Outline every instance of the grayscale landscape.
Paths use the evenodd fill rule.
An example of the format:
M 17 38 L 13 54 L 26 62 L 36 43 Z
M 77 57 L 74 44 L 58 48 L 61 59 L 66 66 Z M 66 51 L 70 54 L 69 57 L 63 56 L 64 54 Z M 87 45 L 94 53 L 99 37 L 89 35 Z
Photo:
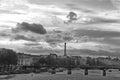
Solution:
M 0 0 L 0 80 L 120 80 L 120 0 Z

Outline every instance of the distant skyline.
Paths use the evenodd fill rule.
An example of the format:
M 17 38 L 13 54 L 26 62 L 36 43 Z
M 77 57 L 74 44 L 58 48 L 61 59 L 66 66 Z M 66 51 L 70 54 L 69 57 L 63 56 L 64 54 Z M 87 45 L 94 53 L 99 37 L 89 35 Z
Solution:
M 64 42 L 67 42 L 67 50 L 72 50 L 74 55 L 74 51 L 76 55 L 83 55 L 85 54 L 79 52 L 79 50 L 87 50 L 96 51 L 96 54 L 92 54 L 91 52 L 90 55 L 104 55 L 120 56 L 120 4 L 120 0 L 0 0 L 0 48 L 11 48 L 17 51 L 28 53 L 37 54 L 42 54 L 50 52 L 48 51 L 53 51 L 53 52 L 58 50 L 58 54 L 63 54 L 62 51 L 64 47 Z M 71 11 L 77 14 L 78 19 L 71 23 L 65 24 L 68 20 L 67 16 Z M 99 53 L 101 51 L 105 51 L 110 52 L 105 54 Z M 25 25 L 21 23 L 24 22 L 28 23 L 28 25 Z M 46 29 L 46 33 L 42 31 Z M 84 55 L 89 55 L 88 53 Z M 36 24 L 40 24 L 41 25 L 36 25 Z

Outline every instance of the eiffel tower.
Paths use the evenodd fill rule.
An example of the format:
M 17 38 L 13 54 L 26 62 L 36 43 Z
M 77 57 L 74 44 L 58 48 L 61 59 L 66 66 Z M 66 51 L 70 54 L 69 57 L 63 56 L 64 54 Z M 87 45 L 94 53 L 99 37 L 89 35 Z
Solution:
M 64 43 L 64 56 L 67 56 L 66 49 L 66 43 Z

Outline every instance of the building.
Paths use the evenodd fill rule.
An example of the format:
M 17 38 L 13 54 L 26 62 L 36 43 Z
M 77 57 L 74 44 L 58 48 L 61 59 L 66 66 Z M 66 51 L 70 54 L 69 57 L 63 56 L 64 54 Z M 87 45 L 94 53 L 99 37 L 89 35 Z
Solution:
M 33 61 L 33 59 L 32 55 L 28 54 L 20 53 L 19 52 L 17 58 L 18 56 L 18 60 L 17 65 L 29 66 L 32 65 Z
M 86 60 L 87 59 L 80 56 L 72 56 L 72 58 L 74 61 L 75 65 L 82 65 L 80 66 L 84 65 L 87 65 Z
M 17 65 L 30 66 L 37 62 L 38 62 L 41 57 L 40 55 L 34 55 L 21 53 L 18 53 L 17 58 L 18 58 Z

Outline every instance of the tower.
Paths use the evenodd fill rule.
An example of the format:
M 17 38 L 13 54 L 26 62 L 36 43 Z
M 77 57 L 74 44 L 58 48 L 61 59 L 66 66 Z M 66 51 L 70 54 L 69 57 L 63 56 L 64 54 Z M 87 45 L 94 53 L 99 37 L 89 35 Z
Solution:
M 64 44 L 64 56 L 67 56 L 66 49 L 66 41 Z

